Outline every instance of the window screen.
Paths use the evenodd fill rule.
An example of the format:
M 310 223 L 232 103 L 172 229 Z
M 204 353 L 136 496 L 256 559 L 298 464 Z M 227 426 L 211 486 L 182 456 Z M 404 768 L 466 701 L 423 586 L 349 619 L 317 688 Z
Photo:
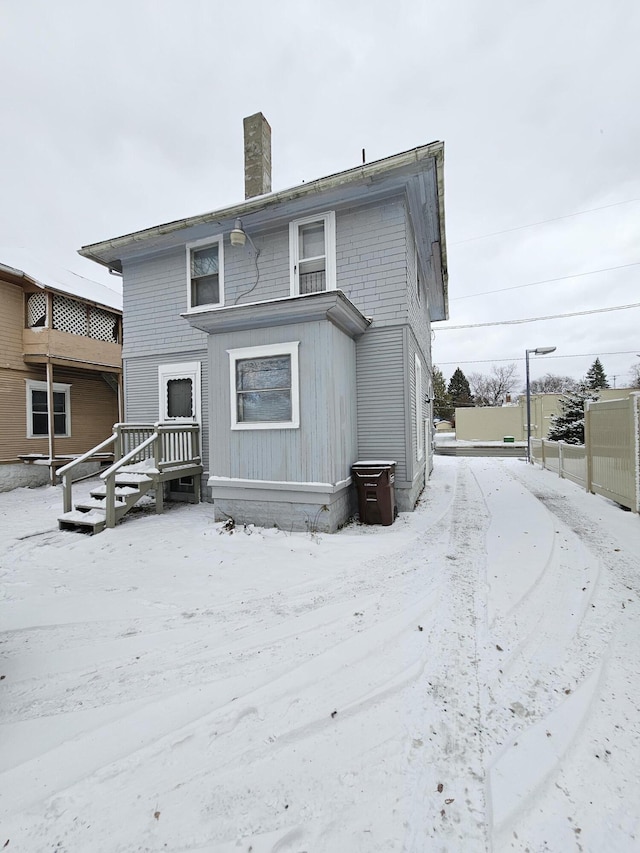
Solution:
M 193 395 L 192 380 L 189 378 L 180 378 L 167 380 L 167 416 L 170 418 L 193 418 Z

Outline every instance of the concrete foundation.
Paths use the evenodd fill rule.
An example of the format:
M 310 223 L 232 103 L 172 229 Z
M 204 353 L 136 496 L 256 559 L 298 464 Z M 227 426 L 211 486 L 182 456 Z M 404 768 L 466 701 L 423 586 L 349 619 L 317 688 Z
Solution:
M 49 466 L 45 464 L 29 463 L 13 463 L 0 466 L 0 492 L 7 492 L 17 488 L 34 488 L 49 485 L 50 479 Z M 100 471 L 101 467 L 100 462 L 88 462 L 80 464 L 74 474 L 74 480 Z

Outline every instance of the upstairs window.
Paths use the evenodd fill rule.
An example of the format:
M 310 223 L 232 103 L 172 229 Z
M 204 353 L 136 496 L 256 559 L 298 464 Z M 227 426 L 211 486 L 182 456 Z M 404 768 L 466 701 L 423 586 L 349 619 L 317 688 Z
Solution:
M 231 429 L 253 429 L 298 428 L 299 422 L 298 341 L 229 351 L 231 379 Z
M 43 437 L 48 435 L 48 394 L 46 382 L 29 380 L 27 384 L 27 437 Z M 53 414 L 54 436 L 59 437 L 70 437 L 70 385 L 58 383 L 53 383 Z
M 317 216 L 304 218 L 290 223 L 290 261 L 291 295 L 302 295 L 336 289 L 335 224 L 335 213 L 331 211 Z
M 208 239 L 187 244 L 188 310 L 200 310 L 223 306 L 224 299 L 223 278 L 223 244 L 221 237 L 216 239 Z

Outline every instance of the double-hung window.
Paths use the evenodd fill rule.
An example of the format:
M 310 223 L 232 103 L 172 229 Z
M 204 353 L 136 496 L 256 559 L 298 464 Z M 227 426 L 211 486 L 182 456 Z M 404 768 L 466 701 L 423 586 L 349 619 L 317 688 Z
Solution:
M 236 430 L 298 428 L 300 424 L 299 405 L 298 341 L 254 347 L 229 350 L 230 364 L 231 428 Z
M 424 429 L 423 406 L 422 375 L 422 365 L 419 357 L 416 352 L 415 357 L 415 414 L 416 436 L 416 445 L 417 459 L 422 460 L 424 453 Z
M 335 213 L 331 211 L 290 222 L 290 270 L 292 295 L 301 295 L 336 289 L 336 264 Z
M 49 416 L 47 382 L 27 380 L 27 436 L 31 438 L 48 436 L 49 427 Z M 54 436 L 59 437 L 67 437 L 71 435 L 70 424 L 70 385 L 58 383 L 53 383 L 53 414 Z
M 210 238 L 187 244 L 186 248 L 187 258 L 188 309 L 196 311 L 219 307 L 224 304 L 223 245 L 222 237 Z

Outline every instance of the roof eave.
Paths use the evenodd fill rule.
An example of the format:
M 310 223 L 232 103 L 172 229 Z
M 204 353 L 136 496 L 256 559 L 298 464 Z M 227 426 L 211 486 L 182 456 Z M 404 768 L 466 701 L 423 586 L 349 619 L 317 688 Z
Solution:
M 232 220 L 275 205 L 338 188 L 342 186 L 367 181 L 387 172 L 409 166 L 413 163 L 435 157 L 437 163 L 443 159 L 443 142 L 436 141 L 423 146 L 306 183 L 284 190 L 255 197 L 229 207 L 159 225 L 104 241 L 84 246 L 78 251 L 80 255 L 112 269 L 121 271 L 121 250 L 152 238 L 170 234 L 192 227 L 223 219 Z M 440 190 L 442 175 L 438 178 L 440 215 L 444 216 L 444 202 Z

